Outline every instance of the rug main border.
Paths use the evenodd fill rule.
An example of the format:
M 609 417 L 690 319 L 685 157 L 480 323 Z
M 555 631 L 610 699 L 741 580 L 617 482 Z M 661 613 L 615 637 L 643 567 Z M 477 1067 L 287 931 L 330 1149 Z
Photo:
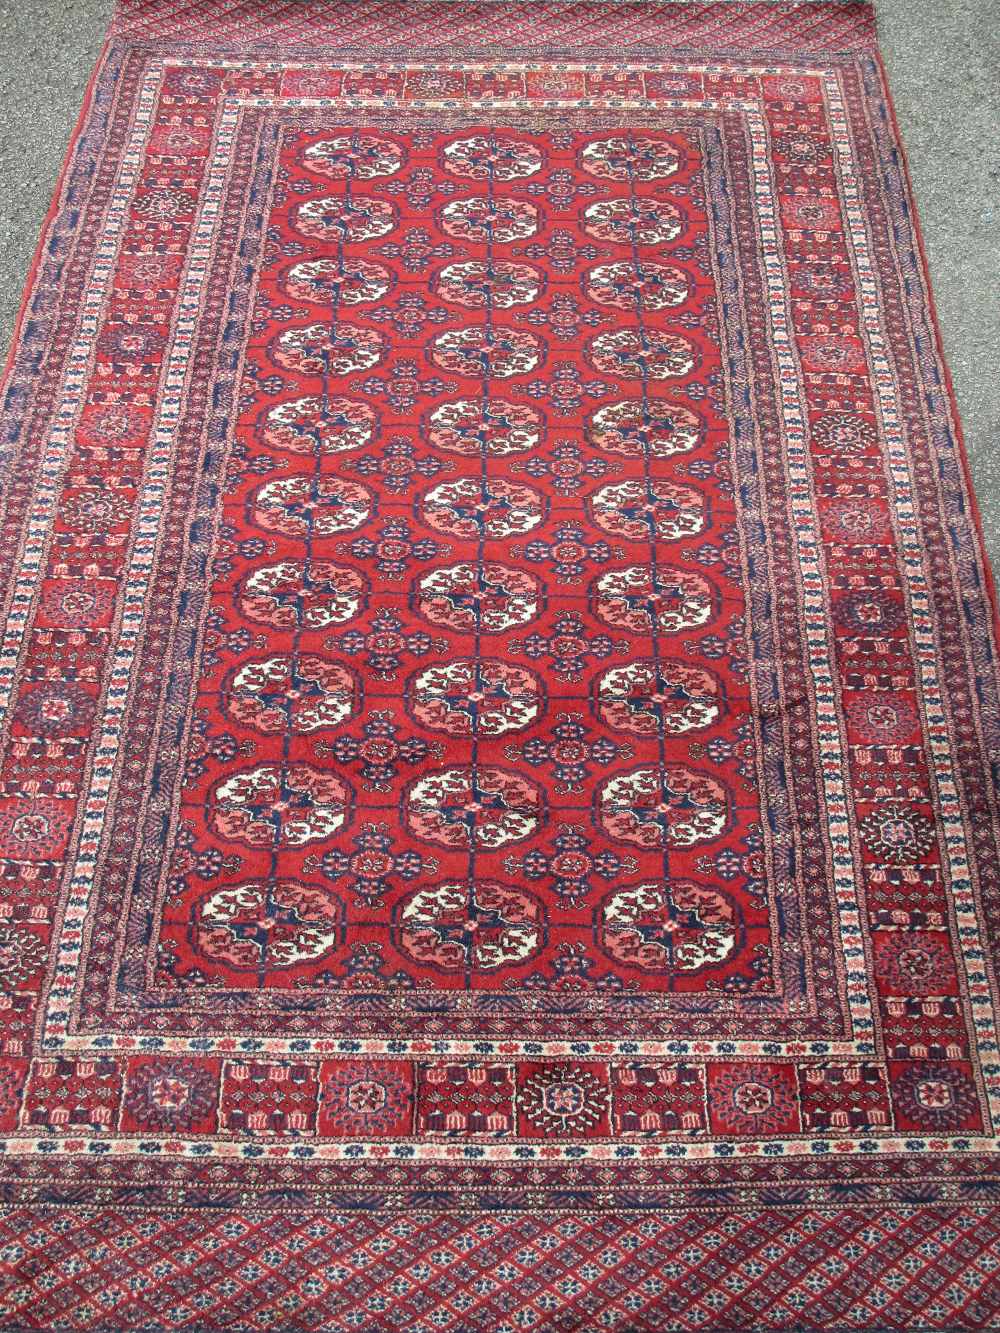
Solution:
M 57 222 L 59 214 L 59 199 L 65 188 L 71 171 L 71 160 L 78 141 L 83 135 L 91 105 L 92 93 L 98 74 L 95 70 L 63 172 L 55 200 L 47 218 L 39 248 L 32 266 L 32 274 L 26 294 L 11 356 L 11 365 L 13 366 L 14 351 L 18 346 L 26 324 L 32 314 L 36 293 L 31 292 L 31 286 L 43 270 L 47 235 Z M 989 567 L 982 554 L 981 543 L 982 539 L 981 522 L 969 479 L 967 461 L 962 445 L 953 391 L 947 376 L 947 370 L 943 369 L 948 405 L 954 424 L 958 454 L 961 460 L 969 514 L 974 527 L 978 546 L 977 557 L 983 586 L 986 590 L 989 614 L 995 631 L 998 625 L 996 597 Z M 925 290 L 924 295 L 932 319 L 934 318 L 932 300 L 926 280 L 926 268 L 917 226 L 916 238 L 921 257 L 920 278 Z M 940 336 L 935 324 L 936 341 L 935 350 L 937 364 L 943 368 L 944 364 L 941 351 Z M 867 1207 L 877 1212 L 885 1207 L 884 1201 Z M 970 1208 L 967 1215 L 979 1217 L 982 1226 L 982 1219 L 977 1209 Z M 106 1176 L 100 1188 L 107 1190 L 108 1181 Z M 898 137 L 898 131 L 893 120 L 893 133 Z M 981 1307 L 974 1317 L 982 1318 Z M 971 1305 L 969 1311 L 962 1311 L 963 1315 L 973 1312 Z M 886 95 L 886 103 L 891 109 L 891 103 Z M 220 1198 L 218 1207 L 225 1207 Z M 984 1227 L 984 1245 L 990 1244 L 985 1239 Z M 835 1327 L 832 1323 L 823 1327 Z M 992 1221 L 992 1213 L 987 1214 Z M 711 6 L 716 10 L 720 6 Z M 113 1212 L 108 1218 L 114 1218 Z

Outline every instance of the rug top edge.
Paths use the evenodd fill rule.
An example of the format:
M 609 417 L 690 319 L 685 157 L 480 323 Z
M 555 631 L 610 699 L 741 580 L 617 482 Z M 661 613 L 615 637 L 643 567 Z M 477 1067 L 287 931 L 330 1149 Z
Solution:
M 877 44 L 873 0 L 117 0 L 109 36 L 198 47 L 285 51 L 313 47 L 362 54 L 375 58 L 416 53 L 502 58 L 511 51 L 556 55 L 608 56 L 609 41 L 616 52 L 698 49 L 714 52 L 777 52 L 841 53 L 873 50 Z

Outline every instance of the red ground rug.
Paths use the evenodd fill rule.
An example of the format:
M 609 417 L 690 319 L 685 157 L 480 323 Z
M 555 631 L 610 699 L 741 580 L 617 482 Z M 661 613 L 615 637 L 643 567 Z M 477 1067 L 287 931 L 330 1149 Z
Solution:
M 1000 1068 L 996 1045 L 1000 706 L 994 605 L 896 133 L 867 4 L 547 0 L 122 0 L 92 84 L 37 255 L 6 380 L 0 838 L 0 1322 L 5 1329 L 311 1329 L 345 1333 L 632 1333 L 716 1329 L 977 1329 L 1000 1326 Z

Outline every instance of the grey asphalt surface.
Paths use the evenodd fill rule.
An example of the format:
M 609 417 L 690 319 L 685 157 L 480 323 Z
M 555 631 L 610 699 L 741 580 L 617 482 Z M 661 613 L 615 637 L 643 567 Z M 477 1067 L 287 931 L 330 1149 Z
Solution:
M 1000 574 L 1000 151 L 1000 27 L 995 0 L 875 0 L 882 47 L 912 175 L 947 358 L 951 368 L 992 564 Z M 0 0 L 0 356 L 5 356 L 35 243 L 112 7 L 108 0 Z

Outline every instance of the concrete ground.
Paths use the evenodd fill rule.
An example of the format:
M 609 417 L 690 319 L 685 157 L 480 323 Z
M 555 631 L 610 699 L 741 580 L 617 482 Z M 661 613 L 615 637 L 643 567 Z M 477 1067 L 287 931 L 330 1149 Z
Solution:
M 875 0 L 882 45 L 913 179 L 948 361 L 952 371 L 992 564 L 1000 572 L 1000 207 L 1000 33 L 994 0 Z M 113 3 L 105 0 L 0 0 L 0 355 L 5 355 L 31 255 Z

